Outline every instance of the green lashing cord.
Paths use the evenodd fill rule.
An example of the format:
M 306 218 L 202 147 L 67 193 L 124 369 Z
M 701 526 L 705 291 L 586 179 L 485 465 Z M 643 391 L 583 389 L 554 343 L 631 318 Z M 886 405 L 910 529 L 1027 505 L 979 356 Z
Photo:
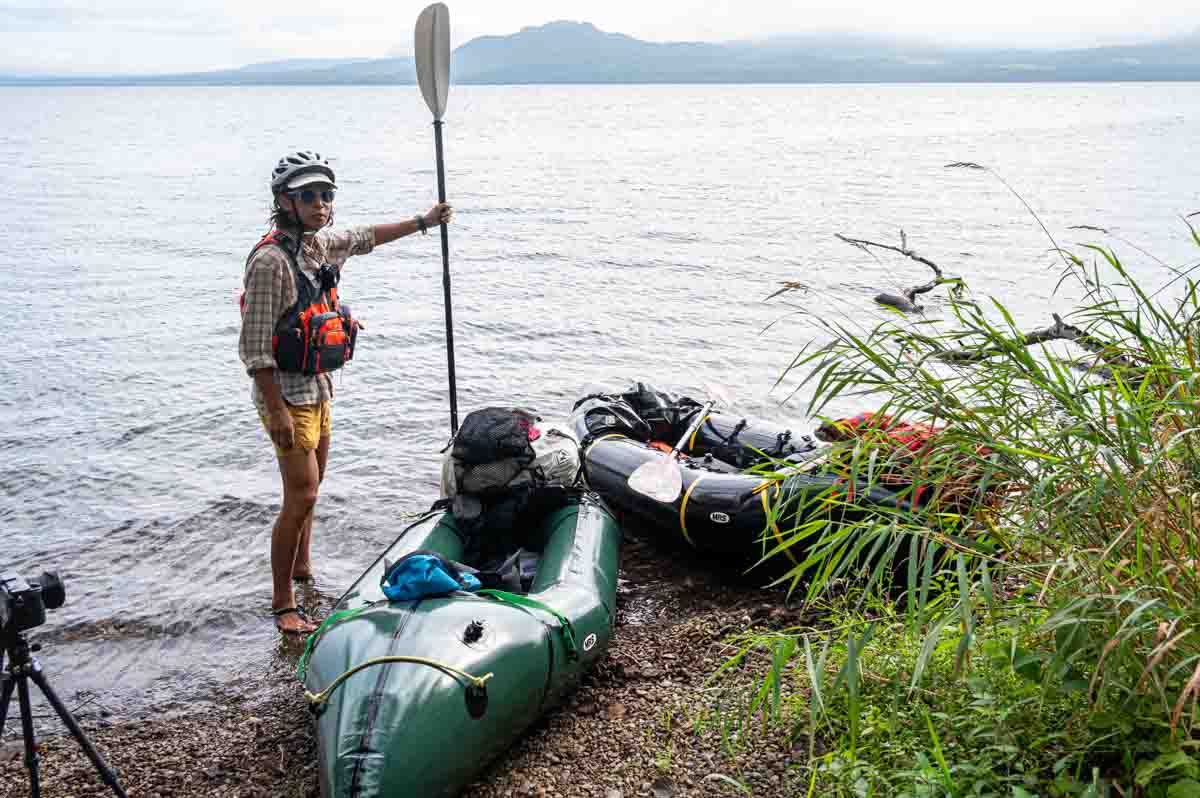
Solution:
M 370 604 L 355 609 L 345 610 L 331 614 L 321 624 L 307 639 L 305 647 L 298 664 L 296 672 L 297 679 L 303 682 L 305 679 L 308 662 L 317 643 L 329 628 L 343 621 L 348 620 L 371 608 Z
M 305 697 L 314 707 L 318 707 L 325 703 L 336 689 L 351 676 L 364 669 L 376 665 L 392 663 L 407 663 L 424 665 L 434 668 L 454 677 L 460 677 L 468 681 L 471 686 L 480 689 L 484 688 L 488 680 L 492 678 L 494 674 L 488 673 L 481 677 L 477 677 L 471 674 L 440 662 L 420 657 L 404 656 L 397 655 L 374 658 L 358 665 L 339 676 L 326 688 L 318 693 L 305 691 Z
M 559 622 L 559 628 L 569 659 L 578 659 L 578 650 L 574 628 L 570 620 L 560 612 L 545 604 L 522 595 L 494 589 L 481 589 L 476 591 L 474 595 L 480 595 L 516 605 L 520 607 L 541 610 L 555 617 Z

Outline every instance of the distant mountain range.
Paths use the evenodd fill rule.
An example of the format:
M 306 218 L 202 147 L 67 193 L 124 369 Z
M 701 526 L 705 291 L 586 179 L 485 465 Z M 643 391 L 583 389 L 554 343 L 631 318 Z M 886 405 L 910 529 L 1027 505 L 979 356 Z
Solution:
M 799 35 L 752 42 L 646 42 L 623 34 L 604 32 L 587 23 L 561 21 L 524 29 L 512 35 L 478 37 L 455 49 L 452 59 L 452 77 L 458 84 L 651 83 L 815 83 L 1121 81 L 1200 81 L 1200 30 L 1172 39 L 1140 45 L 1065 50 L 961 49 L 906 43 L 881 37 L 846 35 Z M 238 69 L 184 74 L 76 77 L 0 75 L 0 83 L 10 85 L 252 85 L 415 84 L 415 67 L 411 56 L 376 59 L 304 59 L 255 64 Z

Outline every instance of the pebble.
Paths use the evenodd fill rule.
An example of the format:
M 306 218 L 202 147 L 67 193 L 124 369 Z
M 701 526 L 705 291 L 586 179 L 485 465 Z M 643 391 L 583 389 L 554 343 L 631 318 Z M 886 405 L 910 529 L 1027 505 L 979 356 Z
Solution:
M 0 745 L 0 762 L 5 762 L 15 760 L 23 757 L 24 749 L 23 741 L 8 742 Z
M 672 798 L 675 794 L 675 786 L 668 778 L 659 778 L 653 782 L 650 788 L 654 798 Z

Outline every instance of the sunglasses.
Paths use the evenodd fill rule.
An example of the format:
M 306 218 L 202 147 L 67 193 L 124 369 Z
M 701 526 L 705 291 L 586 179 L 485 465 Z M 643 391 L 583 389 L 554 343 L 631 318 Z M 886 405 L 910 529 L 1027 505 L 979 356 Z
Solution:
M 332 204 L 336 195 L 336 189 L 326 189 L 319 192 L 308 189 L 296 192 L 290 192 L 288 195 L 294 199 L 298 198 L 303 203 L 309 205 L 314 204 L 318 196 L 325 204 Z

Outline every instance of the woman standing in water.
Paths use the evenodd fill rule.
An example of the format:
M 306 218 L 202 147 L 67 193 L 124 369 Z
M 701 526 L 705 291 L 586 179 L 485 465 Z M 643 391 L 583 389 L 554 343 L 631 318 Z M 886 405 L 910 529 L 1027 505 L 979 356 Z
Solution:
M 282 506 L 273 528 L 271 550 L 273 585 L 272 611 L 279 631 L 288 634 L 308 634 L 316 627 L 296 603 L 293 582 L 311 579 L 310 547 L 312 518 L 330 447 L 332 383 L 330 373 L 351 357 L 358 326 L 337 296 L 337 285 L 347 258 L 371 252 L 375 247 L 452 220 L 450 205 L 436 204 L 427 212 L 403 221 L 330 230 L 337 187 L 333 169 L 318 152 L 298 151 L 282 157 L 272 172 L 270 186 L 274 201 L 273 230 L 254 247 L 245 265 L 239 355 L 252 381 L 252 399 L 276 450 L 283 490 Z

